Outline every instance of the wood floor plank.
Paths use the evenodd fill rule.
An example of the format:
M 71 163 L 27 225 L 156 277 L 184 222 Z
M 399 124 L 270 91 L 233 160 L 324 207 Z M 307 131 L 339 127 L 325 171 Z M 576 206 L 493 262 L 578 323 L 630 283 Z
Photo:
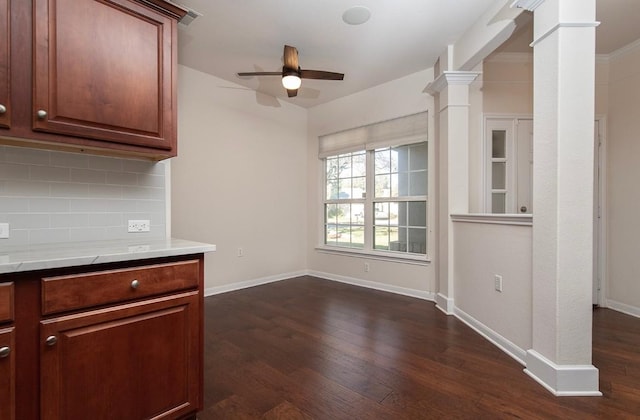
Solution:
M 312 419 L 329 420 L 376 419 L 485 418 L 490 419 L 511 418 L 540 419 L 640 418 L 640 320 L 602 308 L 594 312 L 593 362 L 600 370 L 600 387 L 604 397 L 555 397 L 522 372 L 523 367 L 456 318 L 444 315 L 432 302 L 305 276 L 205 298 L 205 410 L 199 414 L 199 419 Z

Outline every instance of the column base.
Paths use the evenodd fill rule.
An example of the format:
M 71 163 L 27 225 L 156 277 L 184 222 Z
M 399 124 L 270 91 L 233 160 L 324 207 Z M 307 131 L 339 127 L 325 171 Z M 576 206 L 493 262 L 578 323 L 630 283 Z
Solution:
M 599 389 L 599 372 L 597 368 L 592 365 L 558 365 L 549 360 L 534 350 L 528 350 L 526 356 L 526 367 L 523 371 L 545 388 L 556 396 L 603 396 Z
M 454 300 L 449 298 L 439 292 L 436 296 L 436 307 L 448 315 L 454 315 Z

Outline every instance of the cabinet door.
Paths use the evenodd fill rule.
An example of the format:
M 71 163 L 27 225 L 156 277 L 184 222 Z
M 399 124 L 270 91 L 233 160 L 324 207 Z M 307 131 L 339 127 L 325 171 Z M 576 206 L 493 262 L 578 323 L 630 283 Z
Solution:
M 178 418 L 197 411 L 201 406 L 202 355 L 199 313 L 200 307 L 198 291 L 66 316 L 42 321 L 41 326 L 41 419 L 113 419 Z
M 9 87 L 10 79 L 10 42 L 9 29 L 10 25 L 9 0 L 0 0 L 0 127 L 10 128 L 10 91 Z
M 175 99 L 174 95 L 176 47 L 173 43 L 177 36 L 176 21 L 132 0 L 34 0 L 34 72 L 33 129 L 41 131 L 159 149 L 171 150 L 175 148 L 176 126 Z
M 11 420 L 15 419 L 15 345 L 14 328 L 0 330 L 0 419 L 6 419 Z

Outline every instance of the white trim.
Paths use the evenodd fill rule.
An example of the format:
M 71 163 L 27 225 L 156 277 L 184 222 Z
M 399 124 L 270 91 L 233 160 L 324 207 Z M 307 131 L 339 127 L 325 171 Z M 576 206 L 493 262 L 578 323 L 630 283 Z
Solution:
M 624 303 L 609 299 L 604 299 L 602 306 L 634 317 L 640 318 L 640 307 L 629 305 Z
M 321 278 L 327 280 L 358 286 L 370 289 L 378 290 L 406 296 L 417 298 L 430 301 L 435 301 L 435 296 L 433 292 L 424 291 L 396 286 L 361 279 L 312 270 L 308 270 L 307 275 Z
M 598 151 L 598 163 L 600 175 L 600 189 L 598 193 L 600 212 L 600 217 L 598 237 L 599 245 L 598 243 L 599 253 L 596 255 L 597 261 L 596 267 L 598 271 L 597 276 L 600 280 L 600 289 L 597 298 L 599 304 L 606 301 L 606 293 L 608 281 L 607 276 L 607 237 L 608 233 L 607 228 L 607 158 L 606 135 L 607 131 L 606 122 L 606 117 L 597 114 L 595 120 L 598 125 L 598 132 L 600 140 L 600 147 Z
M 450 85 L 469 85 L 481 74 L 480 72 L 462 71 L 445 71 L 437 77 L 434 81 L 428 84 L 425 90 L 428 93 L 432 96 L 441 92 L 446 87 Z
M 561 28 L 583 28 L 596 27 L 600 25 L 600 22 L 595 21 L 593 22 L 560 22 L 549 29 L 531 43 L 529 47 L 533 47 L 542 41 L 547 37 L 556 31 Z
M 486 224 L 516 225 L 525 226 L 532 226 L 533 222 L 533 216 L 530 214 L 503 214 L 481 213 L 476 213 L 472 214 L 451 214 L 450 217 L 453 222 L 479 223 Z
M 411 254 L 398 251 L 396 254 L 394 251 L 379 251 L 371 250 L 371 251 L 345 247 L 324 245 L 318 245 L 314 249 L 319 252 L 324 253 L 349 257 L 365 258 L 375 260 L 408 264 L 421 265 L 427 265 L 431 263 L 430 259 L 422 254 Z
M 172 193 L 171 188 L 171 159 L 164 160 L 165 168 L 165 227 L 165 235 L 168 239 L 172 237 L 171 231 L 172 231 L 171 196 Z
M 455 306 L 453 299 L 449 298 L 441 293 L 437 293 L 435 297 L 436 307 L 444 313 L 448 315 L 453 315 Z
M 246 281 L 238 282 L 216 287 L 205 288 L 204 293 L 205 297 L 252 287 L 266 284 L 284 280 L 301 276 L 307 275 L 306 269 L 301 271 L 280 274 Z
M 640 48 L 640 39 L 638 39 L 612 52 L 606 56 L 609 59 L 613 59 L 633 52 L 637 49 Z
M 466 324 L 487 340 L 511 357 L 523 366 L 525 365 L 526 351 L 513 343 L 465 312 L 455 306 L 454 311 L 454 316 Z
M 534 350 L 528 350 L 526 354 L 526 366 L 524 372 L 549 391 L 556 396 L 603 396 L 599 390 L 598 385 L 599 372 L 597 368 L 592 365 L 557 365 Z
M 516 7 L 525 9 L 529 11 L 534 11 L 538 6 L 544 2 L 544 0 L 516 0 L 514 1 L 513 1 L 510 7 L 512 8 Z

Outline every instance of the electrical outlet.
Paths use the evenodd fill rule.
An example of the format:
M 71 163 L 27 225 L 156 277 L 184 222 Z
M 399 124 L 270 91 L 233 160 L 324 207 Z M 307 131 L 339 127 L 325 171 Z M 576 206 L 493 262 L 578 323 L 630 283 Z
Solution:
M 243 252 L 243 248 L 239 247 L 237 250 L 237 257 L 243 257 L 244 253 Z
M 149 232 L 150 230 L 150 221 L 148 220 L 128 220 L 128 232 L 130 233 Z
M 501 275 L 495 275 L 494 280 L 495 291 L 502 292 L 503 290 L 503 279 Z
M 370 267 L 369 263 L 364 263 L 364 270 L 365 272 L 369 272 L 370 271 Z
M 5 239 L 9 238 L 9 223 L 0 223 L 0 239 Z

